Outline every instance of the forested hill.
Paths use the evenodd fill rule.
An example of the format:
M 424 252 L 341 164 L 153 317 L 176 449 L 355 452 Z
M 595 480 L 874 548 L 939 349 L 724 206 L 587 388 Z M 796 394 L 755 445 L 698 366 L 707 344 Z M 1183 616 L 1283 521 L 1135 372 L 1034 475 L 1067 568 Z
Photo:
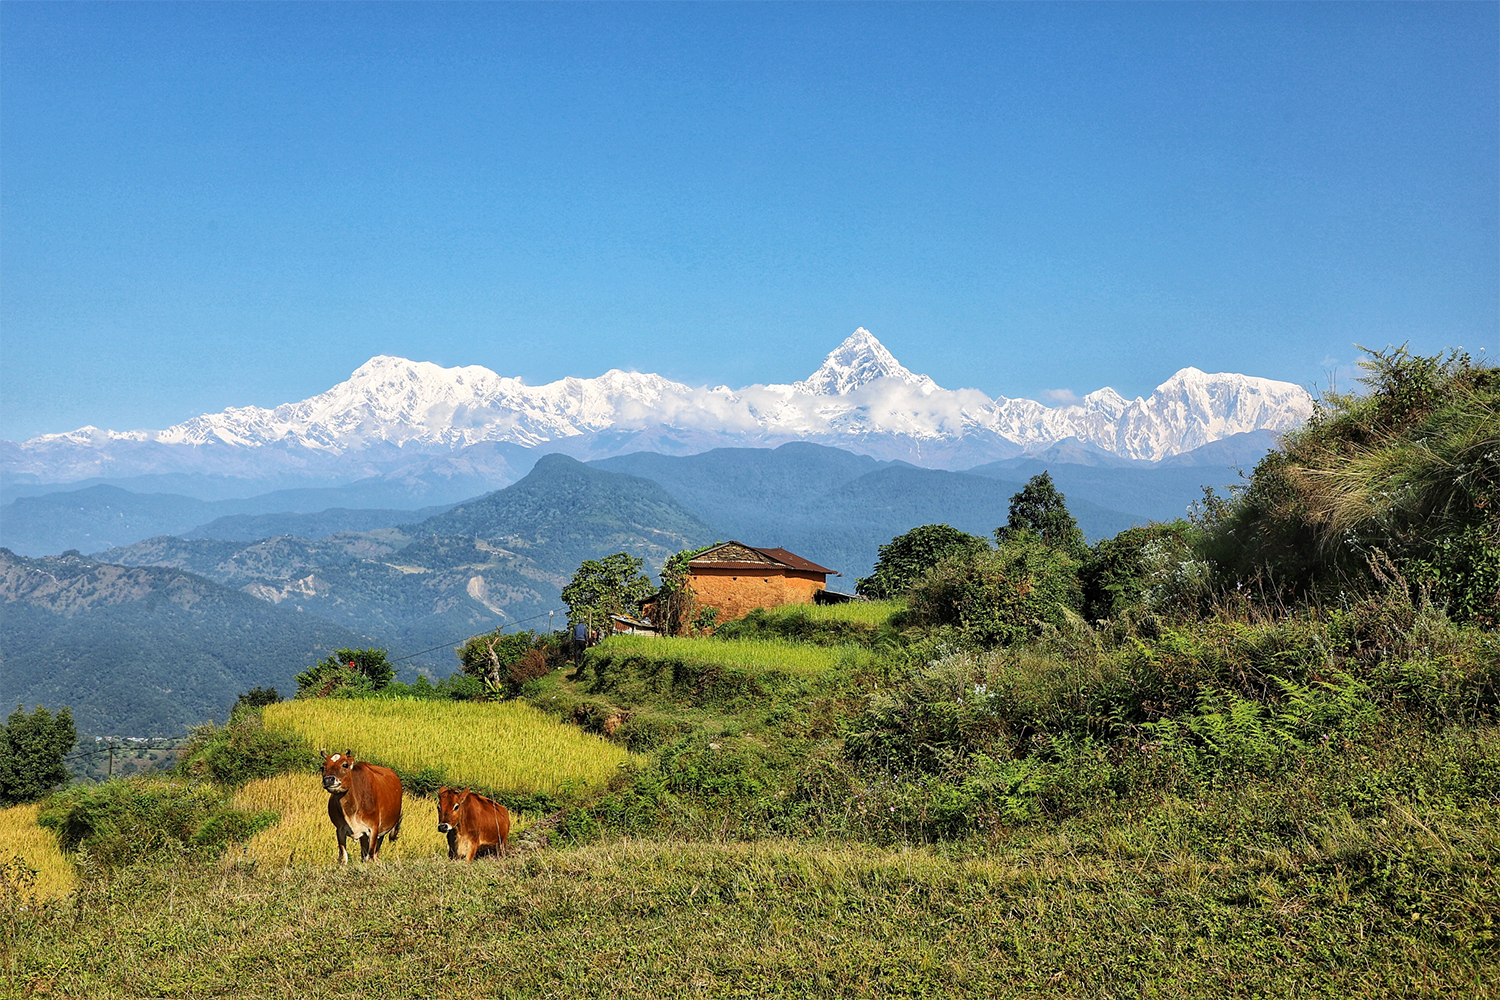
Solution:
M 527 621 L 560 606 L 559 593 L 582 561 L 622 550 L 644 560 L 653 571 L 674 552 L 715 540 L 715 533 L 651 481 L 592 469 L 564 456 L 549 456 L 520 482 L 418 523 L 364 533 L 340 533 L 318 540 L 278 537 L 249 542 L 158 537 L 106 552 L 103 558 L 129 566 L 164 566 L 197 574 L 288 609 L 308 612 L 369 636 L 403 662 L 403 669 L 422 668 L 443 677 L 456 665 L 452 648 L 472 634 Z
M 796 442 L 775 449 L 719 449 L 681 458 L 640 452 L 589 463 L 595 468 L 650 478 L 724 535 L 754 544 L 781 546 L 842 572 L 845 578 L 835 586 L 852 591 L 855 578 L 871 573 L 879 546 L 919 524 L 943 522 L 983 536 L 1006 522 L 1010 497 L 1022 488 L 1026 475 L 1014 480 L 920 468 L 901 462 L 883 462 L 834 448 Z M 1148 518 L 1069 495 L 1068 506 L 1089 539 L 1109 537 Z
M 171 568 L 115 566 L 75 555 L 31 560 L 0 548 L 0 705 L 71 706 L 80 732 L 143 736 L 180 734 L 184 727 L 224 716 L 239 692 L 270 683 L 283 690 L 296 690 L 292 676 L 336 648 L 368 644 L 362 633 L 316 616 L 282 608 L 192 574 Z
M 462 503 L 405 530 L 440 537 L 470 537 L 505 541 L 525 552 L 536 563 L 570 575 L 581 561 L 626 548 L 655 567 L 680 549 L 715 541 L 715 530 L 651 479 L 593 468 L 559 453 L 543 457 L 527 476 L 509 487 Z

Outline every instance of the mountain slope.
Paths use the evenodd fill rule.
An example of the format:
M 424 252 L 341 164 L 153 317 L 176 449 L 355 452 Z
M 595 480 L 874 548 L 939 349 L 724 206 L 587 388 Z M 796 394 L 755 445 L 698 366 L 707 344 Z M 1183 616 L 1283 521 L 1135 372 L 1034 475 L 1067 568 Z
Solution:
M 376 637 L 397 656 L 414 656 L 410 663 L 444 676 L 454 668 L 452 648 L 475 633 L 526 621 L 561 606 L 559 595 L 581 561 L 623 550 L 644 560 L 653 571 L 675 551 L 715 540 L 715 533 L 651 481 L 589 468 L 564 456 L 548 456 L 518 483 L 414 524 L 368 532 L 334 534 L 318 540 L 281 536 L 249 542 L 158 537 L 109 551 L 104 558 L 131 566 L 164 566 L 192 572 L 283 607 L 305 611 Z
M 143 736 L 180 734 L 184 727 L 224 716 L 238 694 L 255 686 L 274 685 L 284 693 L 296 690 L 293 675 L 339 647 L 368 644 L 357 631 L 308 615 L 277 607 L 205 579 L 173 569 L 111 565 L 77 556 L 30 560 L 0 548 L 0 704 L 70 706 L 81 732 Z
M 566 456 L 555 453 L 542 458 L 525 478 L 504 489 L 460 504 L 409 528 L 413 531 L 440 537 L 467 536 L 515 545 L 540 565 L 574 568 L 583 560 L 627 548 L 655 567 L 680 549 L 714 541 L 714 531 L 651 479 L 592 468 Z

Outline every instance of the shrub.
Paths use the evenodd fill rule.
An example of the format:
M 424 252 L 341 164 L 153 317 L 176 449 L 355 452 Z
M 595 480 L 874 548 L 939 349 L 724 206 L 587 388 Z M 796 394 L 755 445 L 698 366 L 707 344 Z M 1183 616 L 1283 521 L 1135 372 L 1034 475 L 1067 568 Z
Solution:
M 978 646 L 1003 645 L 1039 635 L 1046 625 L 1061 626 L 1082 601 L 1077 576 L 1078 562 L 1029 531 L 1011 534 L 997 550 L 945 559 L 911 589 L 905 623 L 922 626 L 955 626 L 967 641 Z
M 180 782 L 145 779 L 116 780 L 95 786 L 75 786 L 55 795 L 39 812 L 38 824 L 55 830 L 64 851 L 86 850 L 93 863 L 107 871 L 117 870 L 168 847 L 215 852 L 230 842 L 243 840 L 277 821 L 277 814 L 270 809 L 251 814 L 229 807 L 222 792 L 207 785 L 187 785 Z
M 296 676 L 298 687 L 297 698 L 320 697 L 359 697 L 380 691 L 394 679 L 395 671 L 387 659 L 387 651 L 383 649 L 365 648 L 360 650 L 340 649 L 314 666 Z
M 188 743 L 181 752 L 175 770 L 178 775 L 206 779 L 224 787 L 238 787 L 252 780 L 297 771 L 313 773 L 319 766 L 319 756 L 306 742 L 294 734 L 283 730 L 272 731 L 264 728 L 260 710 L 236 713 L 224 727 L 216 727 L 211 723 L 194 729 Z
M 861 596 L 885 600 L 900 598 L 919 580 L 935 566 L 950 556 L 966 556 L 975 555 L 991 548 L 986 539 L 966 533 L 943 523 L 917 527 L 879 547 L 877 562 L 871 576 L 857 580 L 856 591 Z
M 1166 598 L 1166 589 L 1181 591 L 1169 575 L 1177 563 L 1189 558 L 1188 537 L 1191 526 L 1185 521 L 1180 520 L 1169 524 L 1155 524 L 1127 529 L 1112 538 L 1098 541 L 1079 569 L 1083 614 L 1090 622 L 1116 617 L 1127 609 L 1143 603 L 1149 588 L 1156 588 L 1153 604 L 1160 606 L 1171 602 Z

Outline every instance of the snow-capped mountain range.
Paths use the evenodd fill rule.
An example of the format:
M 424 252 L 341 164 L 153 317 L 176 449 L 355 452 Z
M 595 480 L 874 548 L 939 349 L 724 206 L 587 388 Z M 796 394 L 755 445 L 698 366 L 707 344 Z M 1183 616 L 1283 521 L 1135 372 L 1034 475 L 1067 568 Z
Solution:
M 414 457 L 449 454 L 478 446 L 557 450 L 592 458 L 644 449 L 684 455 L 719 446 L 769 446 L 800 439 L 881 457 L 952 469 L 1035 452 L 1068 440 L 1119 458 L 1157 461 L 1236 434 L 1291 429 L 1306 419 L 1314 408 L 1308 392 L 1294 384 L 1242 375 L 1181 369 L 1145 399 L 1126 400 L 1111 388 L 1098 389 L 1073 406 L 1050 407 L 1028 399 L 991 398 L 977 389 L 943 389 L 927 376 L 910 372 L 868 331 L 860 327 L 829 354 L 817 371 L 793 384 L 693 387 L 657 375 L 611 370 L 596 378 L 567 378 L 537 387 L 479 366 L 452 368 L 387 356 L 374 357 L 340 384 L 317 396 L 273 408 L 243 407 L 200 416 L 164 430 L 119 432 L 91 427 L 4 445 L 3 466 L 8 474 L 49 482 L 163 472 L 205 472 L 246 477 L 292 469 L 378 474 Z

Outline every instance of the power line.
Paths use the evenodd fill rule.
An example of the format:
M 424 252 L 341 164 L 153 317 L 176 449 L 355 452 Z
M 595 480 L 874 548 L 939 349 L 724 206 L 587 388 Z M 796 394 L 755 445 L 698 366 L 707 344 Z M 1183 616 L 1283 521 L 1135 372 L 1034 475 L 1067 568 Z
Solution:
M 394 659 L 387 659 L 388 663 L 398 663 L 444 648 L 451 648 L 488 633 L 487 631 L 454 640 L 414 653 Z M 493 631 L 502 631 L 506 628 L 514 627 L 532 621 L 562 613 L 562 609 L 553 609 L 542 613 L 508 623 Z

